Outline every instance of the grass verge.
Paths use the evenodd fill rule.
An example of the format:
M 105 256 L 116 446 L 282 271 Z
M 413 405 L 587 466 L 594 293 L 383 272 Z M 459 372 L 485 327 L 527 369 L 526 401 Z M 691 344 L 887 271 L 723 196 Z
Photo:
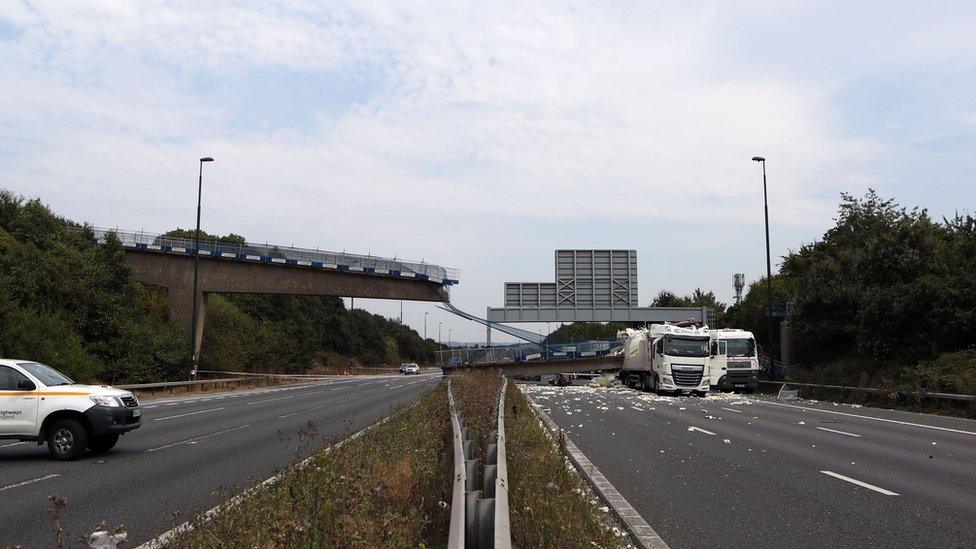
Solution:
M 555 548 L 574 547 L 623 547 L 628 545 L 630 538 L 618 536 L 610 527 L 611 520 L 575 471 L 531 410 L 527 400 L 515 383 L 509 382 L 506 397 L 505 423 L 506 431 L 506 455 L 509 479 L 509 495 L 512 541 L 514 546 Z M 494 408 L 501 382 L 497 375 L 485 373 L 464 373 L 451 376 L 459 408 L 480 448 L 474 455 L 482 455 L 495 413 Z
M 452 463 L 450 417 L 446 402 L 446 386 L 442 385 L 421 397 L 417 405 L 399 410 L 388 421 L 330 451 L 319 451 L 304 467 L 291 469 L 276 483 L 256 491 L 237 505 L 227 508 L 210 520 L 196 519 L 193 530 L 181 534 L 170 543 L 176 547 L 316 547 L 320 546 L 363 547 L 415 547 L 445 545 L 450 510 L 442 502 L 450 502 Z

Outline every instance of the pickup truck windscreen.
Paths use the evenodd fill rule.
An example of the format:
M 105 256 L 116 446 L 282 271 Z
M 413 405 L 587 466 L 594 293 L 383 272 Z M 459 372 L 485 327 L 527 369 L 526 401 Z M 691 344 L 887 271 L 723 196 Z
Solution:
M 49 366 L 40 363 L 32 362 L 20 362 L 16 364 L 38 379 L 46 386 L 72 385 L 75 382 Z
M 705 357 L 709 356 L 709 341 L 705 338 L 689 338 L 671 337 L 665 339 L 664 346 L 664 354 L 669 356 L 692 357 Z

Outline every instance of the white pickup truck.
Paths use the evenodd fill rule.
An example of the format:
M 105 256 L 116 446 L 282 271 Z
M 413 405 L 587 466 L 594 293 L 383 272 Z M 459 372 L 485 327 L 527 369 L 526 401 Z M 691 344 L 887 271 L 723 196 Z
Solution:
M 0 439 L 46 442 L 52 455 L 58 460 L 75 460 L 87 449 L 97 452 L 106 452 L 116 445 L 120 435 L 140 427 L 142 410 L 136 397 L 130 392 L 110 387 L 77 384 L 56 370 L 41 363 L 24 360 L 0 359 Z

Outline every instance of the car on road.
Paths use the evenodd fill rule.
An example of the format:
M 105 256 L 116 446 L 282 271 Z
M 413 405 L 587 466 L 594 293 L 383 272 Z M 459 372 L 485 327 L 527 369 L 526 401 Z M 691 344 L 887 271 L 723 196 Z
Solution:
M 22 441 L 36 441 L 39 445 L 46 442 L 51 453 L 57 460 L 76 460 L 87 450 L 104 453 L 114 447 L 120 436 L 141 426 L 142 409 L 136 397 L 130 392 L 103 385 L 89 385 L 79 384 L 47 365 L 27 360 L 0 359 L 0 439 L 14 439 Z
M 420 374 L 420 368 L 418 364 L 414 363 L 402 363 L 399 369 L 400 373 L 405 375 L 416 374 Z

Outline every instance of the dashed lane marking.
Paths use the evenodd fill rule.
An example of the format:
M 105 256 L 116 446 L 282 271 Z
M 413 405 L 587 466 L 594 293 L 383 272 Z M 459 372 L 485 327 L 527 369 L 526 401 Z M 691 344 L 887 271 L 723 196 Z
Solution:
M 937 426 L 895 420 L 862 415 L 812 407 L 799 406 L 773 402 L 762 400 L 757 400 L 762 404 L 786 407 L 809 411 L 839 415 L 902 425 L 929 429 L 968 435 L 976 436 L 976 432 Z
M 153 448 L 147 449 L 146 452 L 155 452 L 164 449 L 186 444 L 192 444 L 216 436 L 250 427 L 252 425 L 244 425 L 236 427 L 200 436 Z
M 226 407 L 221 407 L 217 408 L 191 412 L 158 418 L 155 418 L 154 421 L 160 421 L 172 419 L 194 415 L 218 411 L 226 409 Z
M 822 427 L 816 427 L 816 429 L 820 430 L 853 437 L 860 438 L 862 435 L 847 432 L 828 428 Z
M 27 485 L 61 476 L 60 474 L 54 473 L 56 474 L 51 474 L 41 477 L 6 486 L 0 488 L 0 492 L 2 492 Z
M 879 487 L 874 485 L 839 474 L 832 471 L 823 470 L 819 472 L 862 487 L 863 487 L 888 496 L 899 496 L 899 494 Z

